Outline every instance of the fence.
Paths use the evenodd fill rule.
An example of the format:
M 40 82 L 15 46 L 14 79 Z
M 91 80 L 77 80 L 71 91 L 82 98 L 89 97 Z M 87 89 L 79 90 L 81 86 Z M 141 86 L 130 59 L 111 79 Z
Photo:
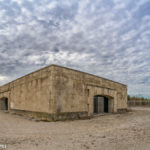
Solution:
M 133 100 L 131 101 L 132 100 L 128 101 L 128 106 L 150 106 L 150 100 Z

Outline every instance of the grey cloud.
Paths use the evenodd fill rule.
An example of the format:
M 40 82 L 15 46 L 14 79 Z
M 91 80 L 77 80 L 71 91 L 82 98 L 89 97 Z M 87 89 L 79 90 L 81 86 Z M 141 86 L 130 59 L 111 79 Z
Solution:
M 0 2 L 0 70 L 0 84 L 2 84 L 23 75 L 52 63 L 69 67 L 91 73 L 128 84 L 129 88 L 129 93 L 148 93 L 150 89 L 149 84 L 150 83 L 149 76 L 150 71 L 149 67 L 150 63 L 149 44 L 150 31 L 149 24 L 150 26 L 149 6 L 149 2 L 145 0 L 135 1 L 126 0 L 128 1 L 111 0 L 107 1 L 103 0 L 99 1 L 99 0 L 92 1 L 88 0 L 75 1 L 63 0 L 56 1 L 56 0 L 51 1 L 45 0 L 42 1 L 38 0 L 31 2 L 26 0 L 15 2 L 9 0 Z

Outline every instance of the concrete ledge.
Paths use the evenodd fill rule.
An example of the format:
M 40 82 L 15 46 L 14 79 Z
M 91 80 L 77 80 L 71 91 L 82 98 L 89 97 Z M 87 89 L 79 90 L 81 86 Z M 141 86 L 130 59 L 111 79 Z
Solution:
M 127 112 L 127 109 L 125 108 L 121 109 L 117 109 L 118 114 L 119 113 L 123 113 Z
M 8 111 L 10 112 L 10 113 L 23 116 L 28 117 L 31 119 L 33 119 L 41 121 L 57 121 L 70 120 L 83 119 L 87 119 L 91 117 L 88 116 L 88 112 L 68 112 L 56 114 L 52 114 L 44 112 L 35 112 L 23 110 L 12 109 Z
M 66 113 L 62 113 L 56 114 L 56 119 L 55 117 L 56 121 L 59 120 L 69 120 L 82 119 L 88 119 L 89 117 L 88 116 L 88 112 L 64 112 Z
M 44 112 L 35 112 L 23 110 L 12 109 L 8 111 L 10 112 L 10 113 L 22 116 L 29 117 L 31 119 L 39 120 L 44 121 L 52 121 L 55 119 L 53 118 L 54 116 L 55 115 Z

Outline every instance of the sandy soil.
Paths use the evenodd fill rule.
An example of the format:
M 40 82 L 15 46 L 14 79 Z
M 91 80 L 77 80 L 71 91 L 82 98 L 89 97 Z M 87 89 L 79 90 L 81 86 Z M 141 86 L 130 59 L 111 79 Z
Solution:
M 10 114 L 2 112 L 0 112 L 0 144 L 6 144 L 8 150 L 85 150 L 89 149 L 96 150 L 150 150 L 150 107 L 137 107 L 133 108 L 132 107 L 132 111 L 124 114 L 109 114 L 102 116 L 96 116 L 95 118 L 88 120 L 81 120 L 69 121 L 61 122 L 63 121 L 55 122 L 37 122 L 33 120 L 29 120 L 24 118 L 20 116 Z

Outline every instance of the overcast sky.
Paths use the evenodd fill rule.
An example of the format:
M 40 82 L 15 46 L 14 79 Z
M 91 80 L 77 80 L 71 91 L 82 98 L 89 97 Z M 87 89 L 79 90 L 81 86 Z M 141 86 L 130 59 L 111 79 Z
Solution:
M 10 81 L 37 69 L 52 64 L 56 64 L 76 69 L 94 74 L 120 82 L 128 85 L 128 92 L 131 94 L 150 94 L 150 0 L 57 0 L 0 0 L 0 85 L 4 84 Z

